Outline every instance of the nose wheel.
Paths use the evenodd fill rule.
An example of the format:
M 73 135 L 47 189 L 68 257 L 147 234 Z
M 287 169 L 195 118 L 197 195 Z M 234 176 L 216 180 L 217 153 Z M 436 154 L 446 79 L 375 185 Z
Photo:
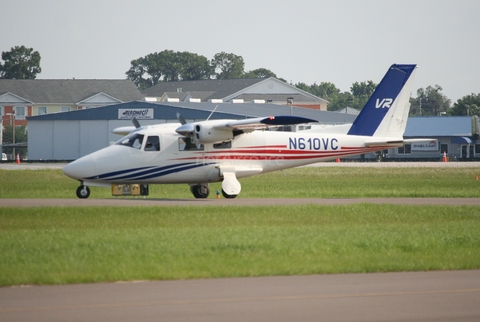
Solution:
M 76 193 L 77 197 L 81 199 L 85 199 L 89 197 L 90 193 L 90 188 L 89 190 L 88 186 L 82 185 L 77 188 Z

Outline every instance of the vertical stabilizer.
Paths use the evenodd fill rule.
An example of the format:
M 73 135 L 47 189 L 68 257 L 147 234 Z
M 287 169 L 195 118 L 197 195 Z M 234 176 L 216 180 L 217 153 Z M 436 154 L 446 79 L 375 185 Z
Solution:
M 360 113 L 357 117 L 349 130 L 348 135 L 370 136 L 380 137 L 403 138 L 410 107 L 409 100 L 413 82 L 413 78 L 417 65 L 412 64 L 404 65 L 394 64 L 389 69 L 384 77 L 373 93 Z

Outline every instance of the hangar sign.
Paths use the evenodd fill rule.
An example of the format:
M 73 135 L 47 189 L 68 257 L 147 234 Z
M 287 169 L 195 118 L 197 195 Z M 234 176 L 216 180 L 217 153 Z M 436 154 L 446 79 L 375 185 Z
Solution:
M 154 109 L 150 108 L 138 109 L 133 108 L 131 109 L 118 109 L 118 119 L 131 119 L 135 117 L 137 119 L 154 119 Z
M 418 142 L 412 143 L 411 148 L 412 151 L 438 151 L 439 148 L 437 140 L 434 140 L 430 141 Z

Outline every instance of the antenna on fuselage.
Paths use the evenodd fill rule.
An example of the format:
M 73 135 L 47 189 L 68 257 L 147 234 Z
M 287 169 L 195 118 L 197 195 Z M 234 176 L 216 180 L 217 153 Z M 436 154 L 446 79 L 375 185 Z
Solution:
M 216 105 L 215 107 L 210 114 L 206 120 L 208 121 L 210 118 L 214 113 L 218 107 L 220 105 Z

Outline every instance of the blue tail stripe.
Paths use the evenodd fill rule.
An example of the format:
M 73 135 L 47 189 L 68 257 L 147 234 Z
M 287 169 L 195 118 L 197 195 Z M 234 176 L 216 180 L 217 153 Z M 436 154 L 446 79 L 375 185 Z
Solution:
M 390 68 L 367 102 L 359 115 L 358 115 L 348 133 L 350 135 L 374 136 L 373 135 L 389 110 L 390 105 L 389 104 L 395 100 L 417 65 L 398 65 L 394 64 Z

